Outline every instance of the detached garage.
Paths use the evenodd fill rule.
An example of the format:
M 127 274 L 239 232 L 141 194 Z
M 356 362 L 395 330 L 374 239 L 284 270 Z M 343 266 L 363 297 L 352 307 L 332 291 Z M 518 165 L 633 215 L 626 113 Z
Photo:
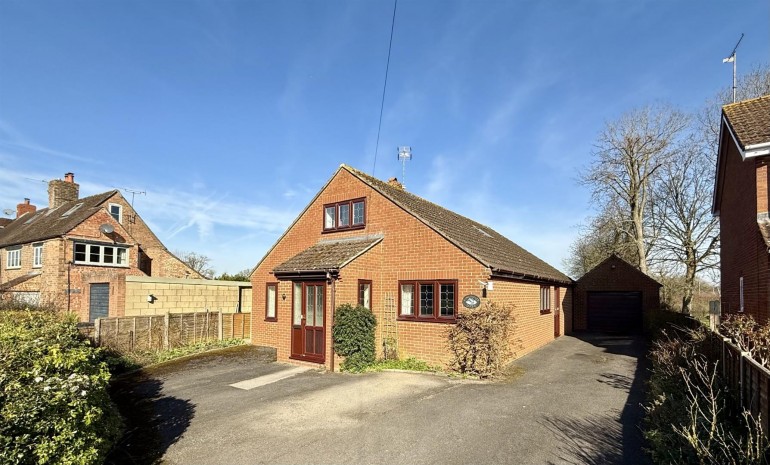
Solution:
M 573 331 L 581 330 L 625 334 L 639 333 L 643 331 L 645 316 L 660 309 L 660 299 L 659 295 L 661 284 L 613 254 L 594 268 L 576 282 L 574 293 L 574 309 L 572 325 Z

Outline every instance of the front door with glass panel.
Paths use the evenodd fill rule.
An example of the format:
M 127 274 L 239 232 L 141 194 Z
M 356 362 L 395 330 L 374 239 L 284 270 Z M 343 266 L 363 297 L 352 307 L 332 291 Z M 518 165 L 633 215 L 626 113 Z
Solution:
M 293 282 L 293 303 L 291 357 L 293 358 L 321 363 L 325 362 L 325 324 L 325 282 Z

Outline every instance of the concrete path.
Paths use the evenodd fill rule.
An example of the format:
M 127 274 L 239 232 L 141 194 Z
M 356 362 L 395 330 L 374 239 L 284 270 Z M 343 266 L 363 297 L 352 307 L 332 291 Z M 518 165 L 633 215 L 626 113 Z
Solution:
M 580 339 L 566 336 L 515 362 L 507 379 L 492 383 L 466 382 L 428 374 L 394 373 L 351 375 L 307 371 L 247 390 L 234 389 L 229 385 L 263 377 L 278 379 L 290 366 L 266 362 L 256 348 L 229 356 L 200 359 L 192 364 L 168 368 L 125 383 L 117 389 L 138 413 L 132 421 L 138 425 L 107 463 L 148 463 L 161 458 L 165 464 L 254 464 L 259 463 L 304 464 L 348 463 L 460 464 L 471 463 L 570 464 L 647 464 L 641 450 L 641 435 L 637 426 L 642 416 L 644 343 L 639 339 L 587 336 Z

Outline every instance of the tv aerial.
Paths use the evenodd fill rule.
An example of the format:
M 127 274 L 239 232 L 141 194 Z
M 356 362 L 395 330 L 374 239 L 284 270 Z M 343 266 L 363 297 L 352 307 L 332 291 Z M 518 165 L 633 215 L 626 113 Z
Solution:
M 401 184 L 405 186 L 405 170 L 406 162 L 412 159 L 411 146 L 398 146 L 398 159 L 402 164 L 402 173 Z

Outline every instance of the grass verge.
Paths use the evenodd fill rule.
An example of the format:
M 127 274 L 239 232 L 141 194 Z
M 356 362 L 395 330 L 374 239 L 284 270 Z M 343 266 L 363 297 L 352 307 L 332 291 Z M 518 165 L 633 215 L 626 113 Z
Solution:
M 401 370 L 421 372 L 434 372 L 443 371 L 438 367 L 430 365 L 428 363 L 413 357 L 410 357 L 405 359 L 389 360 L 378 360 L 376 361 L 365 369 L 366 372 L 377 372 L 385 370 Z

